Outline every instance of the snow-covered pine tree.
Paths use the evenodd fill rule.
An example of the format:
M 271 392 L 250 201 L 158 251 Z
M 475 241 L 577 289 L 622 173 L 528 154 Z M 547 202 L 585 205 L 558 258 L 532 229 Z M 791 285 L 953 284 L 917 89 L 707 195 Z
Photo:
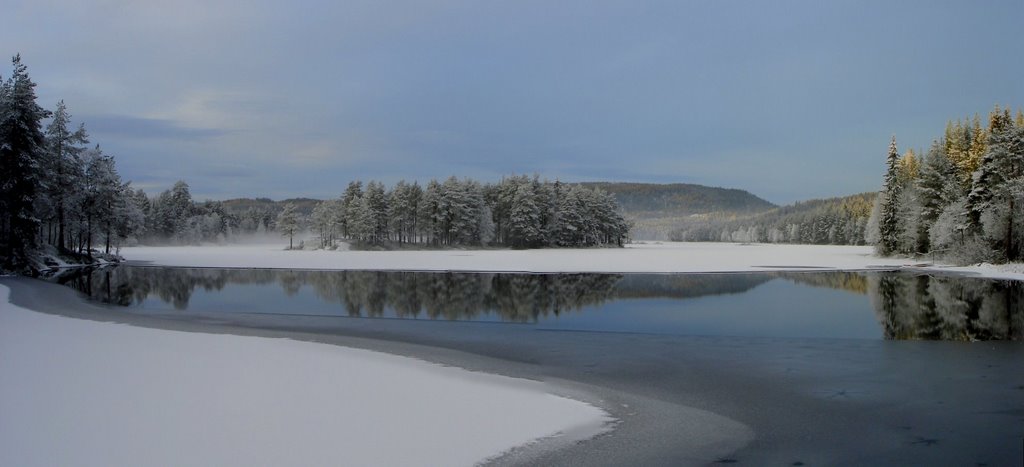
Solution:
M 401 244 L 407 241 L 406 236 L 406 232 L 407 228 L 406 223 L 407 218 L 405 213 L 408 208 L 408 183 L 404 180 L 399 180 L 388 192 L 388 210 L 387 217 L 392 236 L 397 243 Z
M 0 87 L 0 242 L 4 243 L 0 248 L 0 252 L 4 255 L 3 266 L 14 269 L 25 265 L 28 260 L 28 251 L 37 245 L 39 221 L 34 214 L 34 203 L 39 185 L 42 181 L 41 167 L 45 149 L 45 141 L 41 121 L 49 116 L 49 112 L 36 103 L 35 84 L 29 77 L 26 66 L 22 62 L 19 54 L 12 58 L 13 75 Z
M 118 217 L 122 211 L 117 204 L 121 201 L 122 182 L 116 170 L 113 157 L 104 154 L 100 148 L 97 146 L 84 154 L 84 197 L 83 208 L 86 218 L 86 228 L 85 232 L 86 242 L 85 253 L 91 255 L 94 235 L 102 235 L 105 243 L 105 252 L 109 253 L 111 244 L 118 222 Z
M 320 242 L 320 248 L 327 248 L 330 246 L 332 237 L 331 233 L 332 221 L 332 200 L 326 200 L 317 204 L 312 211 L 310 220 L 313 228 L 317 231 Z
M 441 184 L 434 179 L 431 179 L 425 188 L 418 212 L 417 221 L 420 233 L 424 237 L 426 242 L 436 245 L 440 242 L 441 230 L 440 224 L 441 212 Z
M 942 142 L 936 141 L 932 145 L 925 157 L 920 170 L 920 176 L 917 181 L 917 189 L 921 208 L 919 226 L 919 244 L 923 251 L 928 251 L 932 248 L 929 240 L 932 227 L 945 207 L 954 201 L 958 196 L 960 186 L 956 176 L 956 170 L 952 163 L 945 154 Z
M 899 198 L 902 185 L 899 175 L 899 155 L 895 135 L 891 140 L 887 157 L 887 169 L 881 194 L 881 208 L 879 222 L 879 241 L 876 247 L 880 255 L 890 255 L 898 250 L 900 237 Z
M 70 130 L 70 115 L 62 99 L 58 104 L 51 121 L 46 130 L 47 154 L 45 160 L 47 179 L 43 187 L 53 209 L 51 221 L 56 221 L 55 245 L 60 249 L 66 248 L 65 235 L 66 219 L 68 211 L 74 208 L 72 201 L 76 196 L 80 196 L 84 166 L 81 155 L 86 149 L 88 138 L 83 124 L 75 131 Z
M 973 187 L 968 199 L 971 220 L 979 223 L 986 237 L 990 239 L 994 248 L 1001 253 L 1006 261 L 1015 261 L 1021 258 L 1022 244 L 1024 240 L 1021 227 L 1024 208 L 1024 127 L 1018 127 L 1011 118 L 1008 109 L 1000 114 L 997 110 L 992 114 L 986 152 L 979 169 L 975 174 Z
M 510 245 L 519 248 L 529 248 L 538 246 L 542 240 L 542 227 L 540 223 L 540 210 L 536 202 L 532 185 L 527 179 L 526 183 L 519 183 L 512 201 L 508 222 L 509 226 L 508 239 Z
M 345 238 L 350 237 L 351 233 L 348 223 L 350 216 L 348 211 L 353 208 L 354 204 L 362 198 L 363 193 L 361 181 L 351 181 L 348 185 L 341 199 L 341 209 L 343 212 L 341 226 L 342 233 Z
M 990 115 L 990 119 L 986 152 L 977 171 L 973 175 L 970 192 L 967 199 L 970 227 L 976 231 L 981 227 L 981 214 L 988 207 L 989 203 L 1001 184 L 1014 177 L 1019 170 L 1019 164 L 1011 148 L 1011 143 L 1014 124 L 997 105 L 995 109 Z
M 370 210 L 372 228 L 371 243 L 379 244 L 387 240 L 388 234 L 388 200 L 386 191 L 383 183 L 375 181 L 370 181 L 367 186 L 364 196 Z
M 289 239 L 289 249 L 294 249 L 293 239 L 294 235 L 299 231 L 299 223 L 295 205 L 291 203 L 286 203 L 277 218 L 277 229 L 281 234 L 283 236 L 287 236 Z

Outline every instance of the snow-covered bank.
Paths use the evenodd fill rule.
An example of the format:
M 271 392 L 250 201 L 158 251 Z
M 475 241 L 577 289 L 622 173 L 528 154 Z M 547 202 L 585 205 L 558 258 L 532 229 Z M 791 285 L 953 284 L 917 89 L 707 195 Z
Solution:
M 604 411 L 584 403 L 548 394 L 541 383 L 473 372 L 375 352 L 292 340 L 168 331 L 54 316 L 30 311 L 8 303 L 9 288 L 0 287 L 0 465 L 469 465 L 531 440 L 561 433 L 584 437 L 597 433 L 609 419 Z
M 696 243 L 667 242 L 629 245 L 624 248 L 590 249 L 485 250 L 378 251 L 284 251 L 286 244 L 276 245 L 206 247 L 140 247 L 123 249 L 123 254 L 129 261 L 144 261 L 167 266 L 361 270 L 484 271 L 507 272 L 652 272 L 656 273 L 687 272 L 719 272 L 842 269 L 848 270 L 903 266 L 914 262 L 906 259 L 880 258 L 873 255 L 870 247 L 847 246 Z
M 1024 264 L 1020 263 L 997 264 L 981 263 L 983 264 L 959 267 L 930 267 L 924 269 L 951 272 L 972 274 L 988 278 L 1024 281 Z
M 954 267 L 911 258 L 884 258 L 874 255 L 872 247 L 864 246 L 757 244 L 656 242 L 631 244 L 623 248 L 587 249 L 379 251 L 285 251 L 286 244 L 201 247 L 137 247 L 124 249 L 123 254 L 130 261 L 148 262 L 155 265 L 189 267 L 263 268 L 338 270 L 484 271 L 489 272 L 539 272 L 671 273 L 842 270 L 888 269 L 905 267 L 917 270 L 950 273 L 963 273 L 1001 279 L 1024 280 L 1024 264 L 1015 264 Z

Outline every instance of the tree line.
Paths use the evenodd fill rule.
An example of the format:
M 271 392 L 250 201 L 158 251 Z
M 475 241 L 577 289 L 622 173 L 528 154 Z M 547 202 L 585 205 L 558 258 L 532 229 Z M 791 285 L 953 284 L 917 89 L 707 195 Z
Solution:
M 865 232 L 875 193 L 864 193 L 843 197 L 804 201 L 791 205 L 774 208 L 759 214 L 743 216 L 733 214 L 693 216 L 683 222 L 681 226 L 670 233 L 670 239 L 676 241 L 746 242 L 773 243 L 865 245 Z
M 389 189 L 381 182 L 372 181 L 364 185 L 361 181 L 352 181 L 339 198 L 322 202 L 313 209 L 310 223 L 323 248 L 332 248 L 339 239 L 370 245 L 395 244 L 399 246 L 409 244 L 444 246 L 475 245 L 496 245 L 520 248 L 600 246 L 607 245 L 622 246 L 628 236 L 630 226 L 620 213 L 615 197 L 602 190 L 520 175 L 505 178 L 494 184 L 452 177 L 442 182 L 431 180 L 424 188 L 415 182 L 400 181 Z M 298 221 L 286 206 L 277 224 L 288 231 L 298 231 Z
M 52 112 L 38 105 L 34 84 L 19 56 L 12 58 L 12 75 L 6 80 L 0 80 L 0 248 L 4 269 L 18 269 L 29 265 L 36 250 L 44 246 L 54 247 L 59 253 L 92 257 L 95 246 L 102 245 L 107 254 L 116 240 L 127 237 L 141 224 L 142 215 L 130 201 L 133 194 L 129 183 L 123 183 L 117 172 L 113 156 L 104 153 L 98 145 L 91 146 L 83 123 L 74 128 L 66 105 L 61 100 Z M 43 121 L 49 118 L 49 122 L 44 128 Z
M 880 255 L 918 255 L 931 253 L 961 263 L 1021 261 L 1024 242 L 1024 114 L 1018 109 L 1015 118 L 1009 109 L 996 106 L 983 127 L 980 117 L 949 123 L 943 135 L 934 141 L 928 151 L 920 157 L 913 150 L 900 155 L 894 136 L 887 152 L 885 178 L 867 227 L 866 236 Z
M 341 241 L 370 247 L 391 246 L 504 246 L 526 248 L 621 245 L 627 240 L 630 226 L 621 214 L 613 196 L 601 190 L 557 182 L 541 181 L 539 177 L 511 176 L 493 184 L 451 177 L 443 182 L 432 180 L 424 187 L 415 182 L 401 181 L 389 188 L 379 181 L 351 181 L 339 198 L 321 201 L 303 199 L 278 203 L 241 203 L 246 207 L 239 209 L 220 201 L 197 202 L 192 199 L 188 184 L 182 180 L 155 197 L 148 197 L 140 190 L 133 194 L 130 201 L 143 217 L 131 240 L 149 244 L 167 243 L 186 244 L 230 241 L 240 235 L 268 235 L 288 237 L 292 248 L 296 236 L 307 231 L 314 233 L 319 248 L 336 248 Z

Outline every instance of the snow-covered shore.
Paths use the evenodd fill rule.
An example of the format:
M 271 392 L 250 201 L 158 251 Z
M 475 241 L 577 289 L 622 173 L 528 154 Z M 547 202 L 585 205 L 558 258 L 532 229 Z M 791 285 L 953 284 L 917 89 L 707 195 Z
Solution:
M 470 465 L 536 439 L 566 433 L 566 437 L 589 437 L 602 430 L 609 418 L 606 412 L 587 404 L 548 393 L 542 383 L 474 372 L 371 351 L 292 340 L 158 330 L 37 313 L 9 303 L 9 288 L 0 287 L 0 465 Z
M 135 247 L 122 250 L 122 254 L 129 260 L 168 266 L 267 268 L 345 270 L 485 271 L 498 272 L 614 272 L 622 273 L 725 272 L 791 270 L 888 268 L 912 263 L 904 259 L 879 258 L 872 255 L 870 247 L 841 246 L 708 243 L 633 243 L 624 248 L 509 250 L 337 251 L 285 251 L 285 244 L 205 247 Z
M 488 250 L 361 251 L 339 250 L 286 251 L 285 244 L 235 245 L 211 247 L 137 247 L 124 249 L 122 253 L 128 260 L 166 266 L 198 267 L 312 269 L 321 270 L 383 270 L 521 272 L 698 273 L 774 271 L 858 270 L 905 268 L 936 272 L 970 274 L 994 278 L 1024 280 L 1024 265 L 1019 264 L 955 267 L 908 258 L 884 258 L 874 255 L 870 246 L 652 242 L 631 244 L 624 248 L 584 249 Z

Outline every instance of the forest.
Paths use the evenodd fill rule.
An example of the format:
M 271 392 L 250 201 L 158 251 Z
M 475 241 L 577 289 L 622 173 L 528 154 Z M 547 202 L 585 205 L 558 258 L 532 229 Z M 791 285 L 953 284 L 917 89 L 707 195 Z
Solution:
M 1014 117 L 1010 109 L 997 106 L 990 112 L 986 126 L 979 116 L 948 123 L 944 132 L 922 156 L 910 150 L 900 156 L 895 137 L 890 143 L 882 189 L 874 204 L 865 236 L 880 255 L 932 255 L 959 264 L 1021 261 L 1024 242 L 1024 112 L 1018 111 Z
M 388 188 L 380 181 L 351 181 L 339 198 L 319 201 L 302 198 L 279 203 L 259 199 L 196 203 L 192 200 L 187 183 L 181 181 L 152 199 L 137 195 L 138 209 L 145 214 L 144 231 L 138 238 L 143 243 L 179 243 L 224 242 L 240 235 L 281 235 L 289 238 L 290 248 L 298 247 L 294 241 L 299 234 L 310 230 L 318 244 L 301 246 L 334 249 L 342 242 L 364 248 L 486 246 L 522 248 L 600 246 L 622 246 L 628 237 L 630 226 L 622 216 L 614 197 L 601 190 L 521 175 L 506 177 L 494 184 L 452 177 L 444 181 L 431 180 L 424 187 L 415 182 L 400 181 Z
M 792 205 L 777 207 L 764 212 L 750 215 L 739 215 L 732 213 L 723 213 L 692 216 L 670 233 L 670 239 L 678 241 L 747 242 L 771 243 L 865 245 L 865 230 L 876 193 L 863 193 L 850 196 L 799 202 Z
M 17 54 L 12 60 L 12 75 L 6 80 L 0 80 L 0 252 L 3 269 L 20 270 L 41 259 L 40 249 L 52 249 L 69 259 L 91 258 L 100 246 L 108 255 L 119 239 L 125 238 L 138 229 L 144 214 L 135 209 L 132 200 L 136 195 L 117 173 L 113 156 L 104 153 L 98 145 L 91 145 L 84 125 L 72 126 L 70 112 L 61 100 L 52 112 L 36 104 L 35 85 Z
M 92 262 L 96 256 L 114 254 L 120 246 L 141 243 L 198 244 L 204 242 L 224 242 L 246 233 L 289 237 L 290 247 L 298 233 L 313 230 L 321 248 L 335 248 L 340 240 L 363 246 L 419 245 L 443 247 L 467 245 L 488 245 L 521 248 L 621 245 L 627 240 L 630 226 L 620 213 L 615 197 L 601 190 L 522 176 L 508 177 L 493 185 L 452 177 L 442 182 L 433 179 L 424 187 L 403 181 L 388 189 L 380 182 L 351 182 L 340 198 L 321 202 L 300 197 L 277 208 L 274 203 L 258 198 L 253 203 L 195 202 L 184 180 L 152 197 L 121 179 L 113 157 L 91 142 L 84 124 L 75 125 L 63 100 L 51 111 L 38 105 L 35 87 L 19 54 L 12 58 L 12 75 L 0 83 L 0 252 L 5 271 L 52 266 L 58 256 L 69 262 Z

